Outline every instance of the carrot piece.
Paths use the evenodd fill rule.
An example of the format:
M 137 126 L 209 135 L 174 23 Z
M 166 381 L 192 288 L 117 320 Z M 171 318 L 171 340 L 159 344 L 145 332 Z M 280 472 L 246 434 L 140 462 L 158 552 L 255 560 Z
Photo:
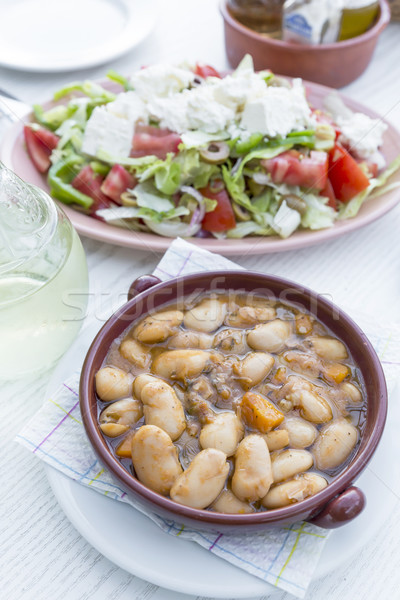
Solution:
M 115 451 L 116 455 L 121 458 L 131 458 L 131 445 L 133 436 L 136 431 L 137 430 L 133 429 L 131 430 L 130 430 L 117 447 Z
M 349 368 L 345 365 L 338 363 L 333 363 L 325 367 L 324 371 L 324 375 L 327 379 L 339 384 L 348 376 L 349 372 Z
M 248 426 L 258 430 L 262 433 L 266 433 L 280 424 L 283 420 L 284 416 L 269 400 L 258 394 L 251 392 L 247 392 L 243 397 L 240 405 L 242 418 Z

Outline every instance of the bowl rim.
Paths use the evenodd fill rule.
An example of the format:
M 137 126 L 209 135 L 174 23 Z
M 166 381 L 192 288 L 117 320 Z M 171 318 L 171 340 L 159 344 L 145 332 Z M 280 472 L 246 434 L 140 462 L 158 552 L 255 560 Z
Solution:
M 177 519 L 182 518 L 218 526 L 248 527 L 256 525 L 267 525 L 276 526 L 283 522 L 294 521 L 306 513 L 314 517 L 336 496 L 351 486 L 367 465 L 376 449 L 383 433 L 386 420 L 388 403 L 386 381 L 380 361 L 371 343 L 358 325 L 348 315 L 329 300 L 301 284 L 276 276 L 254 271 L 231 270 L 195 273 L 170 279 L 153 286 L 129 300 L 107 320 L 95 337 L 86 355 L 82 368 L 80 380 L 79 397 L 83 423 L 90 441 L 101 461 L 122 484 L 136 496 L 156 507 L 175 515 Z M 90 388 L 94 383 L 90 375 L 97 355 L 103 352 L 105 357 L 110 345 L 105 350 L 103 341 L 125 315 L 134 307 L 138 300 L 142 301 L 166 287 L 178 286 L 182 283 L 223 276 L 228 278 L 236 275 L 242 278 L 262 280 L 262 284 L 267 288 L 268 283 L 284 286 L 299 292 L 299 303 L 302 296 L 314 301 L 317 307 L 322 306 L 325 310 L 334 311 L 338 316 L 338 322 L 344 323 L 351 334 L 360 341 L 363 352 L 373 366 L 376 386 L 373 393 L 379 398 L 376 419 L 371 432 L 366 438 L 365 446 L 355 454 L 350 464 L 324 489 L 313 496 L 292 505 L 268 511 L 245 514 L 226 514 L 188 507 L 159 494 L 147 487 L 125 469 L 121 462 L 112 454 L 98 426 L 97 418 L 91 408 Z M 123 329 L 130 327 L 135 320 L 144 317 L 144 311 L 140 316 L 133 319 Z M 235 290 L 235 286 L 227 284 L 228 288 Z
M 391 12 L 388 0 L 379 0 L 380 11 L 379 16 L 375 24 L 364 33 L 355 37 L 349 39 L 327 44 L 304 45 L 300 45 L 303 50 L 306 49 L 310 52 L 317 52 L 323 50 L 329 50 L 340 49 L 357 45 L 359 43 L 366 42 L 378 36 L 389 23 L 391 18 Z M 220 11 L 225 22 L 241 33 L 257 41 L 262 41 L 278 48 L 284 48 L 292 51 L 299 50 L 299 44 L 297 44 L 264 36 L 244 25 L 234 18 L 228 7 L 228 0 L 221 0 L 220 5 Z

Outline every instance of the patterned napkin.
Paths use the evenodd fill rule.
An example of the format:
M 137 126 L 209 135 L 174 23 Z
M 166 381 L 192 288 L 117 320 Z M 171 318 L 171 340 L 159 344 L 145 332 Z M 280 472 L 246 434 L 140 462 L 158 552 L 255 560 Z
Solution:
M 79 408 L 78 390 L 80 373 L 76 371 L 56 390 L 39 411 L 15 439 L 47 463 L 78 482 L 119 501 L 128 503 L 145 514 L 160 526 L 167 534 L 191 540 L 199 544 L 207 550 L 255 576 L 300 598 L 304 597 L 330 532 L 308 523 L 300 522 L 287 527 L 272 529 L 266 533 L 242 535 L 213 534 L 209 532 L 187 528 L 179 523 L 166 520 L 151 512 L 146 512 L 127 496 L 126 492 L 116 483 L 98 461 L 84 431 Z M 195 272 L 228 269 L 240 269 L 238 265 L 224 258 L 201 249 L 178 238 L 173 242 L 153 274 L 163 280 Z M 368 334 L 382 361 L 388 382 L 394 384 L 398 371 L 397 335 L 379 325 L 371 319 L 356 318 Z

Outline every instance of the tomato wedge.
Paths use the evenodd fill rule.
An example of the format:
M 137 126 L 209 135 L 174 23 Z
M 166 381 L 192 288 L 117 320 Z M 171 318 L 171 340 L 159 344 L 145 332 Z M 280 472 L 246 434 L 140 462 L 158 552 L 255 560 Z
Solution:
M 221 185 L 212 187 L 209 185 L 206 187 L 199 190 L 204 197 L 217 201 L 217 205 L 214 211 L 206 213 L 202 222 L 202 229 L 211 232 L 223 232 L 232 229 L 236 226 L 236 221 L 231 202 L 228 194 L 221 181 Z
M 102 192 L 101 188 L 103 181 L 103 176 L 94 172 L 90 165 L 86 165 L 71 182 L 71 185 L 76 189 L 92 198 L 94 202 L 89 209 L 89 213 L 93 216 L 98 209 L 109 208 L 114 205 L 111 199 Z
M 203 78 L 212 77 L 216 77 L 222 79 L 221 75 L 216 69 L 209 65 L 202 63 L 196 63 L 195 71 L 194 69 L 195 74 Z
M 134 176 L 129 173 L 122 165 L 115 164 L 109 172 L 101 185 L 101 191 L 115 202 L 121 205 L 121 195 L 128 189 L 134 188 L 137 182 Z
M 302 154 L 295 150 L 290 150 L 270 159 L 261 160 L 261 164 L 271 175 L 272 181 L 277 184 L 283 183 L 294 186 L 299 186 L 308 189 L 321 190 L 325 188 L 328 176 L 328 165 L 329 157 L 325 152 L 311 151 L 309 156 Z
M 43 129 L 34 129 L 26 124 L 24 127 L 24 135 L 27 151 L 33 163 L 39 172 L 44 173 L 48 170 L 51 164 L 50 157 L 52 151 L 57 145 L 59 140 L 58 136 L 47 130 Z
M 338 143 L 330 152 L 329 173 L 329 179 L 332 185 L 336 199 L 346 203 L 368 187 L 370 182 L 368 178 L 352 156 Z
M 179 135 L 169 130 L 147 125 L 138 124 L 135 129 L 132 144 L 131 157 L 140 157 L 148 155 L 154 155 L 164 160 L 169 152 L 177 153 L 179 144 L 181 143 L 181 139 Z

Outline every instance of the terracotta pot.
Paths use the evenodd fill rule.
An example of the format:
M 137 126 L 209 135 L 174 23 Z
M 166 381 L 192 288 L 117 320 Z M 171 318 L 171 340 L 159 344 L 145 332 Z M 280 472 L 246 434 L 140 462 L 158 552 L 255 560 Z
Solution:
M 338 527 L 350 521 L 361 512 L 365 504 L 364 494 L 352 484 L 365 468 L 370 460 L 382 435 L 387 413 L 387 394 L 384 375 L 377 355 L 365 335 L 351 319 L 326 299 L 299 285 L 280 278 L 253 272 L 233 271 L 195 274 L 170 280 L 163 283 L 153 276 L 144 276 L 134 282 L 129 291 L 129 301 L 107 321 L 94 340 L 88 352 L 83 366 L 80 383 L 80 401 L 83 420 L 87 434 L 100 460 L 131 496 L 148 510 L 186 525 L 222 531 L 235 532 L 259 531 L 274 526 L 281 526 L 300 520 L 307 520 L 327 528 Z M 340 339 L 344 341 L 361 371 L 367 396 L 367 413 L 365 430 L 355 455 L 342 473 L 320 493 L 297 504 L 275 510 L 249 514 L 227 515 L 182 506 L 150 490 L 133 477 L 112 454 L 99 428 L 97 420 L 98 410 L 94 384 L 95 373 L 101 367 L 113 340 L 119 336 L 136 320 L 161 306 L 193 293 L 212 290 L 253 292 L 293 304 L 312 313 Z
M 370 61 L 379 37 L 390 21 L 390 9 L 387 0 L 380 0 L 380 13 L 375 25 L 365 33 L 352 39 L 331 44 L 315 45 L 306 45 L 291 43 L 266 37 L 243 25 L 233 17 L 228 8 L 227 0 L 223 0 L 220 7 L 224 21 L 225 43 L 228 60 L 232 67 L 236 67 L 246 53 L 252 54 L 256 70 L 270 69 L 277 74 L 301 78 L 336 88 L 342 87 L 352 82 L 364 72 Z

